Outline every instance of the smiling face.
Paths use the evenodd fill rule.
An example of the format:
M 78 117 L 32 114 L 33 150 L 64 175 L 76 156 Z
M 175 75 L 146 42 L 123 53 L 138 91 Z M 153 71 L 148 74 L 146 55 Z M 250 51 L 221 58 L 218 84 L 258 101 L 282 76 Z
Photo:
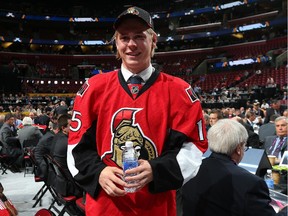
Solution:
M 125 68 L 134 73 L 138 73 L 145 69 L 150 65 L 152 56 L 151 54 L 154 47 L 156 47 L 156 35 L 152 34 L 147 31 L 147 26 L 137 18 L 131 18 L 123 21 L 117 29 L 116 38 L 115 38 L 117 50 L 119 55 L 122 60 L 122 63 Z

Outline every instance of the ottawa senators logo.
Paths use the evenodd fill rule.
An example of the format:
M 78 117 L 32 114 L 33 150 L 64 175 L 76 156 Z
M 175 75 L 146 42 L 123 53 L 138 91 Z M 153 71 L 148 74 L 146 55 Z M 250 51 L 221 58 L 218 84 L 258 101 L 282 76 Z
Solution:
M 134 147 L 138 154 L 139 158 L 143 159 L 150 160 L 157 157 L 157 153 L 156 148 L 153 142 L 146 137 L 145 136 L 142 131 L 140 125 L 135 123 L 135 114 L 143 109 L 136 109 L 124 108 L 117 111 L 114 115 L 112 121 L 111 129 L 112 135 L 112 154 L 110 159 L 116 163 L 120 167 L 122 167 L 122 152 L 125 146 L 125 141 L 133 141 Z
M 131 7 L 127 9 L 126 14 L 128 14 L 139 15 L 139 11 L 135 8 L 133 7 Z

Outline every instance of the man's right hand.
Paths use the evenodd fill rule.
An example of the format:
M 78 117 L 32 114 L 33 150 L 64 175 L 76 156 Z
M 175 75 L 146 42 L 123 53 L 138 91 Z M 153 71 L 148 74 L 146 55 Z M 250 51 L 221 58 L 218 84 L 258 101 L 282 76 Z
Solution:
M 106 193 L 111 196 L 122 196 L 126 195 L 126 193 L 123 188 L 123 187 L 127 184 L 122 180 L 123 178 L 123 170 L 119 168 L 115 167 L 108 166 L 104 168 L 100 174 L 99 178 L 99 182 L 101 186 Z M 121 186 L 122 188 L 122 189 L 118 187 Z

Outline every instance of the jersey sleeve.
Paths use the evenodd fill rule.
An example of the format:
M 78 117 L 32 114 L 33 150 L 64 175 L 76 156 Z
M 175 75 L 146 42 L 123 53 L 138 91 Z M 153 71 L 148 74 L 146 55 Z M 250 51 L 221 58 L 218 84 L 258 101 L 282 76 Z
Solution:
M 97 151 L 96 144 L 96 137 L 97 115 L 97 102 L 100 98 L 96 96 L 102 94 L 95 94 L 95 90 L 96 86 L 93 86 L 94 80 L 91 78 L 85 83 L 77 93 L 74 103 L 72 116 L 69 135 L 68 143 L 67 158 L 67 162 L 69 170 L 76 181 L 79 185 L 93 197 L 97 196 L 100 188 L 99 182 L 98 182 L 100 173 L 104 169 L 106 165 L 102 162 L 100 157 Z
M 196 175 L 202 162 L 202 155 L 207 150 L 208 144 L 206 136 L 206 131 L 203 118 L 202 109 L 200 102 L 196 95 L 188 84 L 181 80 L 179 85 L 171 87 L 169 88 L 174 90 L 170 94 L 170 126 L 167 138 L 164 144 L 164 149 L 161 155 L 157 158 L 151 161 L 150 162 L 153 172 L 153 182 L 150 183 L 149 188 L 152 192 L 161 192 L 167 190 L 176 189 L 180 187 Z

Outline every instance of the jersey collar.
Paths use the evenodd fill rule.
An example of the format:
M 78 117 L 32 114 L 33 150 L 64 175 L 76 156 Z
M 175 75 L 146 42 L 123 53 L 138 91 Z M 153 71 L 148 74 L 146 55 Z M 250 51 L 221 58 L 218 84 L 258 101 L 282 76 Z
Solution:
M 147 81 L 155 70 L 155 69 L 150 63 L 149 67 L 137 74 L 137 75 L 141 77 L 146 84 Z M 121 66 L 121 72 L 126 82 L 127 82 L 130 77 L 134 75 L 133 73 L 128 70 L 122 65 Z

